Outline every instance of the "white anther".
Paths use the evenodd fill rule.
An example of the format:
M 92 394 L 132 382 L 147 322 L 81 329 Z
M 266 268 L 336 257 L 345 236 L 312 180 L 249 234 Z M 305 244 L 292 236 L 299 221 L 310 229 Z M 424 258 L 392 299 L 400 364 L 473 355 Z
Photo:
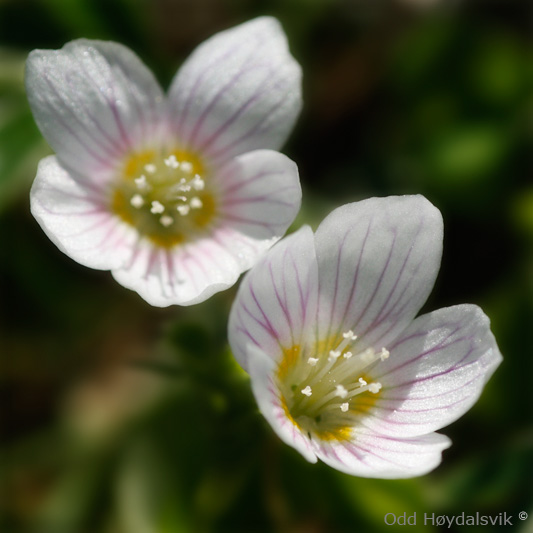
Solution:
M 156 214 L 160 214 L 164 212 L 165 208 L 159 201 L 155 200 L 156 201 L 152 201 L 151 206 L 151 210 L 150 208 L 151 213 Z
M 346 359 L 347 359 L 351 358 L 353 354 L 351 353 L 353 352 L 348 351 L 344 353 L 343 357 Z
M 366 386 L 367 384 L 367 382 L 361 377 L 360 376 L 359 380 L 358 380 L 361 386 Z
M 203 179 L 197 174 L 196 173 L 191 183 L 195 190 L 199 191 L 204 189 L 205 185 L 205 183 Z
M 390 356 L 390 352 L 385 348 L 383 347 L 380 354 L 380 357 L 382 361 L 386 360 Z
M 147 182 L 146 176 L 144 174 L 139 177 L 134 179 L 134 181 L 136 185 L 139 190 L 144 191 L 150 189 L 150 185 Z
M 312 390 L 310 386 L 308 384 L 303 390 L 302 388 L 301 393 L 308 397 L 310 397 L 312 394 Z
M 381 383 L 377 382 L 373 383 L 372 383 L 368 386 L 368 390 L 373 393 L 378 393 L 382 387 Z
M 193 166 L 190 162 L 186 161 L 185 161 L 180 164 L 180 166 L 181 170 L 186 173 L 191 173 L 193 169 Z
M 198 209 L 203 207 L 203 203 L 200 198 L 196 197 L 193 197 L 190 201 L 190 207 L 193 209 Z
M 179 205 L 181 206 L 177 206 L 176 208 L 180 215 L 185 216 L 189 213 L 190 209 L 190 206 L 188 205 Z
M 357 339 L 357 337 L 352 330 L 350 330 L 342 334 L 345 339 L 353 340 L 352 341 Z
M 319 360 L 320 359 L 316 358 L 309 357 L 307 361 L 308 364 L 315 367 Z
M 155 164 L 146 164 L 144 167 L 144 168 L 148 173 L 153 174 L 156 172 L 157 168 Z
M 340 404 L 340 408 L 342 412 L 347 412 L 349 408 L 349 403 L 347 402 Z
M 132 206 L 138 209 L 142 207 L 144 204 L 144 199 L 140 194 L 136 194 L 131 198 L 130 202 Z
M 191 186 L 189 185 L 180 185 L 178 189 L 183 192 L 189 192 L 191 190 Z
M 348 392 L 346 388 L 342 385 L 337 385 L 336 387 L 335 396 L 342 398 L 344 398 L 347 396 Z
M 163 215 L 160 219 L 160 223 L 165 227 L 168 227 L 173 224 L 174 220 L 171 216 L 167 215 Z
M 329 356 L 328 359 L 330 362 L 333 361 L 337 360 L 340 357 L 341 353 L 340 351 L 332 350 L 329 352 Z
M 175 169 L 179 167 L 179 163 L 176 158 L 173 154 L 168 157 L 169 158 L 164 159 L 164 162 L 167 167 Z

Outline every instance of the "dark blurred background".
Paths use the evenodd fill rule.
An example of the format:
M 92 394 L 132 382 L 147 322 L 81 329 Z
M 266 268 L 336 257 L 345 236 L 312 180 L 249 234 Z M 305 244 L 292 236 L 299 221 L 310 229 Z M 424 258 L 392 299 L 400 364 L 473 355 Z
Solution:
M 408 531 L 438 531 L 430 522 L 424 526 L 424 514 L 513 514 L 513 531 L 533 531 L 533 200 L 532 155 L 533 114 L 532 7 L 527 1 L 421 0 L 0 0 L 0 401 L 2 441 L 0 451 L 0 532 L 5 533 L 107 533 L 248 532 L 315 533 L 396 531 L 384 523 L 385 513 L 417 515 L 417 524 Z M 472 410 L 444 431 L 455 442 L 436 471 L 418 479 L 395 481 L 357 479 L 306 461 L 278 440 L 256 409 L 247 378 L 232 359 L 226 340 L 226 322 L 235 288 L 192 308 L 154 309 L 114 282 L 109 274 L 81 267 L 55 248 L 30 215 L 28 195 L 38 160 L 50 152 L 35 126 L 23 90 L 23 66 L 32 48 L 58 48 L 71 39 L 82 37 L 121 41 L 139 54 L 166 88 L 177 68 L 197 44 L 214 33 L 264 13 L 278 17 L 287 32 L 291 49 L 304 71 L 304 111 L 285 151 L 299 166 L 305 199 L 296 224 L 316 225 L 334 206 L 371 196 L 423 193 L 442 211 L 445 223 L 444 257 L 439 279 L 425 310 L 467 302 L 481 305 L 488 315 L 505 360 Z M 532 517 L 521 523 L 516 514 L 526 510 Z M 470 531 L 499 529 L 470 526 Z

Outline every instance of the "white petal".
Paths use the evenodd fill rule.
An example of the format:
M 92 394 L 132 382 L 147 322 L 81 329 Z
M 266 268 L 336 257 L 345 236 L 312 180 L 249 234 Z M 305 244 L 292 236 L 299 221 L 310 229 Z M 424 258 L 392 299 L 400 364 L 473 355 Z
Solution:
M 79 263 L 96 269 L 107 270 L 122 264 L 130 254 L 136 238 L 136 233 L 109 213 L 102 193 L 95 189 L 90 189 L 87 185 L 76 182 L 68 172 L 58 164 L 55 155 L 41 160 L 30 194 L 31 208 L 32 213 L 50 239 L 66 254 Z
M 398 439 L 377 435 L 370 432 L 359 431 L 354 434 L 353 440 L 345 441 L 313 442 L 316 455 L 323 461 L 330 466 L 345 473 L 362 477 L 392 479 L 408 478 L 423 475 L 434 469 L 440 464 L 442 451 L 452 443 L 446 436 L 434 433 L 408 439 Z
M 169 95 L 172 123 L 178 139 L 189 148 L 193 148 L 215 159 L 221 158 L 225 159 L 259 148 L 269 148 L 278 149 L 284 142 L 293 126 L 301 106 L 301 70 L 288 51 L 287 40 L 277 20 L 269 17 L 261 17 L 213 36 L 198 47 L 179 71 L 171 86 Z
M 124 286 L 139 293 L 141 297 L 153 306 L 162 307 L 173 305 L 190 305 L 202 302 L 218 292 L 227 289 L 235 283 L 242 272 L 250 267 L 275 241 L 249 239 L 231 228 L 220 227 L 213 229 L 210 235 L 170 249 L 158 246 L 145 239 L 137 246 L 137 252 L 128 263 L 112 272 L 115 279 Z
M 404 196 L 400 197 L 374 198 L 342 206 L 331 213 L 318 228 L 315 238 L 319 268 L 320 295 L 319 308 L 319 328 L 321 339 L 332 335 L 339 338 L 344 331 L 353 330 L 359 339 L 359 345 L 387 346 L 409 324 L 425 301 L 432 288 L 440 265 L 443 227 L 440 212 L 422 196 Z
M 460 417 L 477 401 L 485 384 L 500 363 L 502 358 L 489 327 L 489 320 L 480 308 L 472 305 L 462 305 L 444 309 L 421 316 L 411 325 L 391 347 L 391 358 L 376 367 L 372 378 L 383 384 L 377 405 L 365 422 L 366 426 L 384 434 L 409 437 L 419 435 L 442 428 Z
M 276 365 L 272 359 L 254 345 L 249 345 L 246 351 L 248 360 L 253 392 L 261 412 L 277 434 L 285 443 L 294 448 L 309 462 L 315 463 L 317 459 L 309 439 L 301 431 L 287 416 L 282 404 L 280 393 L 273 379 Z
M 266 239 L 283 236 L 297 214 L 301 203 L 301 191 L 297 166 L 289 159 L 280 153 L 268 150 L 257 150 L 234 158 L 217 173 L 218 188 L 221 196 L 219 209 L 220 215 L 225 224 L 254 239 Z
M 215 243 L 203 240 L 170 249 L 158 246 L 145 239 L 139 244 L 137 252 L 130 263 L 112 271 L 113 277 L 123 286 L 135 291 L 152 306 L 165 307 L 172 305 L 191 305 L 205 300 L 217 292 L 226 289 L 235 283 L 240 272 L 236 265 L 235 260 Z
M 247 275 L 242 281 L 231 311 L 228 330 L 230 344 L 237 360 L 245 369 L 249 368 L 246 356 L 248 346 L 252 344 L 275 360 L 279 360 L 283 350 L 307 341 L 312 336 L 308 326 L 315 321 L 317 294 L 317 269 L 312 230 L 305 226 L 298 231 L 279 242 Z
M 159 125 L 163 98 L 161 90 L 153 76 L 132 51 L 117 43 L 80 39 L 68 43 L 60 50 L 34 50 L 29 56 L 26 67 L 26 85 L 29 101 L 36 121 L 47 141 L 56 152 L 60 162 L 70 170 L 94 179 L 94 173 L 110 167 L 132 147 L 152 140 Z

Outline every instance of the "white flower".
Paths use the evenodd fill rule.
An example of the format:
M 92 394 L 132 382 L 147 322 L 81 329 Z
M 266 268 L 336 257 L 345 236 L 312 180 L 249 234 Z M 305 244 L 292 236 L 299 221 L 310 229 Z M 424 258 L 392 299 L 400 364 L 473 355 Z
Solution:
M 234 284 L 240 273 L 251 267 L 262 253 L 284 234 L 299 209 L 301 193 L 296 165 L 277 151 L 291 130 L 301 107 L 301 70 L 288 51 L 286 38 L 277 20 L 265 16 L 213 36 L 197 48 L 176 75 L 166 97 L 148 69 L 128 48 L 116 43 L 81 39 L 69 43 L 59 51 L 35 50 L 29 56 L 26 73 L 27 94 L 37 124 L 56 154 L 41 160 L 31 194 L 31 211 L 49 237 L 62 251 L 80 263 L 96 269 L 110 270 L 119 283 L 136 291 L 153 306 L 197 303 Z
M 484 313 L 475 305 L 459 305 L 415 317 L 431 291 L 440 265 L 443 227 L 440 212 L 420 195 L 372 199 L 339 207 L 322 222 L 315 235 L 307 226 L 277 244 L 243 280 L 230 316 L 229 339 L 237 360 L 250 373 L 253 391 L 262 412 L 279 436 L 313 463 L 318 458 L 340 471 L 364 477 L 399 478 L 424 474 L 440 464 L 442 450 L 451 444 L 447 437 L 433 432 L 458 418 L 475 403 L 485 383 L 502 359 Z

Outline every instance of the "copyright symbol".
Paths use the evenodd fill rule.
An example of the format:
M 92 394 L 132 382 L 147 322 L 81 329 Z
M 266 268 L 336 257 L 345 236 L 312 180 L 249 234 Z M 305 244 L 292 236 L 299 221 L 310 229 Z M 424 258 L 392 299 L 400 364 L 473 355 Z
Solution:
M 528 516 L 527 512 L 523 511 L 519 513 L 518 516 L 520 520 L 525 520 L 529 517 Z

